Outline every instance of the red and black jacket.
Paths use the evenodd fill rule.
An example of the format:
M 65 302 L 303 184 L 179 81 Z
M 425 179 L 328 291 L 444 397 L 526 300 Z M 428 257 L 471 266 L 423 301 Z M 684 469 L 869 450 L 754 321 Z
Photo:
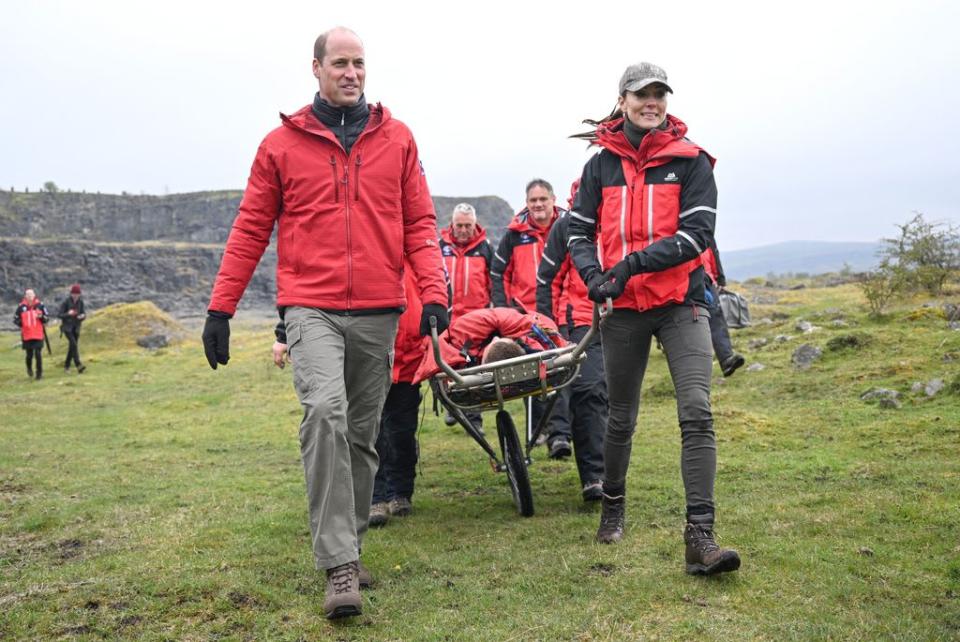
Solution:
M 553 216 L 548 225 L 544 227 L 539 227 L 533 223 L 526 208 L 516 215 L 509 225 L 494 255 L 493 264 L 490 272 L 492 288 L 491 299 L 494 306 L 501 307 L 518 305 L 529 311 L 536 310 L 536 277 L 542 254 L 550 228 L 563 210 L 555 206 Z
M 443 361 L 455 369 L 470 365 L 477 365 L 486 346 L 497 337 L 516 339 L 528 353 L 565 346 L 569 343 L 559 334 L 556 324 L 548 317 L 534 313 L 522 313 L 512 308 L 486 308 L 466 313 L 453 321 L 447 330 L 438 337 Z M 423 338 L 423 359 L 417 372 L 416 381 L 421 381 L 441 371 L 434 356 L 430 338 Z
M 309 105 L 289 116 L 281 115 L 282 125 L 268 134 L 259 147 L 213 289 L 209 310 L 232 314 L 277 226 L 277 306 L 307 306 L 333 311 L 358 312 L 402 308 L 406 303 L 403 291 L 404 256 L 408 257 L 416 276 L 421 301 L 446 305 L 447 292 L 436 234 L 435 212 L 414 140 L 407 126 L 392 118 L 386 108 L 379 104 L 371 108 L 367 125 L 347 154 L 335 135 L 317 119 Z
M 26 299 L 22 299 L 16 310 L 14 317 L 14 322 L 20 329 L 21 337 L 22 341 L 44 340 L 44 326 L 48 320 L 48 313 L 45 307 L 39 298 L 35 298 L 32 303 L 28 303 Z
M 587 288 L 579 274 L 574 267 L 568 251 L 569 222 L 570 218 L 569 213 L 563 213 L 557 220 L 551 229 L 537 274 L 537 284 L 536 297 L 537 311 L 554 319 L 558 325 L 564 325 L 571 329 L 577 326 L 588 326 L 592 323 L 593 303 L 588 297 Z
M 451 320 L 467 312 L 489 306 L 491 285 L 490 272 L 493 259 L 493 251 L 487 239 L 485 230 L 478 224 L 473 238 L 464 245 L 457 244 L 449 227 L 441 231 L 440 248 L 447 271 L 451 280 L 453 296 L 453 309 Z
M 675 303 L 697 303 L 705 305 L 704 274 L 701 255 L 714 244 L 717 192 L 712 169 L 715 160 L 685 136 L 688 127 L 678 119 L 668 114 L 665 128 L 648 131 L 637 150 L 628 141 L 622 130 L 623 118 L 599 126 L 597 142 L 603 149 L 585 165 L 569 224 L 569 249 L 579 273 L 587 279 L 596 269 L 608 269 L 632 252 L 639 252 L 642 272 L 629 279 L 623 295 L 615 301 L 615 307 L 645 310 Z M 602 265 L 597 257 L 598 230 Z

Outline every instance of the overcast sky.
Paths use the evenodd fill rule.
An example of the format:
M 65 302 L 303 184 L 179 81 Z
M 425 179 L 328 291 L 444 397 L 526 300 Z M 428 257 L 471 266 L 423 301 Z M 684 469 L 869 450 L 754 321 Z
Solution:
M 618 78 L 627 64 L 646 59 L 665 67 L 674 91 L 668 110 L 689 124 L 689 136 L 714 155 L 720 196 L 717 233 L 721 251 L 795 239 L 866 241 L 889 235 L 917 209 L 933 220 L 960 222 L 960 36 L 960 4 L 948 2 L 595 2 L 278 2 L 0 1 L 0 187 L 35 190 L 50 179 L 63 189 L 158 194 L 215 189 L 243 189 L 258 142 L 278 123 L 278 111 L 292 112 L 310 101 L 318 86 L 310 71 L 313 41 L 320 31 L 340 23 L 354 28 L 366 43 L 368 101 L 381 101 L 414 131 L 433 194 L 449 196 L 497 195 L 522 208 L 524 183 L 535 175 L 551 181 L 563 198 L 591 152 L 566 136 L 582 129 L 581 119 L 608 114 L 616 99 Z

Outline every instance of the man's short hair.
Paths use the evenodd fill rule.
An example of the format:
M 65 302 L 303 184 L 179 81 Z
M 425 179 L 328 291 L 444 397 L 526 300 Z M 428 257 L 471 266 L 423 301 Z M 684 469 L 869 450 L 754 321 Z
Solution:
M 314 58 L 322 64 L 325 54 L 327 40 L 330 34 L 336 31 L 346 31 L 358 37 L 354 31 L 345 27 L 339 26 L 328 30 L 320 34 L 315 41 L 314 48 Z
M 451 217 L 451 221 L 455 215 L 459 213 L 464 213 L 469 215 L 476 220 L 476 212 L 475 207 L 468 203 L 460 203 L 455 206 L 452 212 Z
M 544 179 L 540 178 L 535 178 L 528 182 L 526 186 L 525 194 L 529 195 L 530 190 L 536 187 L 540 187 L 548 191 L 548 192 L 552 197 L 554 195 L 554 191 L 552 186 L 549 182 Z
M 494 339 L 484 351 L 482 359 L 482 364 L 491 363 L 521 356 L 525 354 L 523 349 L 515 340 L 501 337 Z

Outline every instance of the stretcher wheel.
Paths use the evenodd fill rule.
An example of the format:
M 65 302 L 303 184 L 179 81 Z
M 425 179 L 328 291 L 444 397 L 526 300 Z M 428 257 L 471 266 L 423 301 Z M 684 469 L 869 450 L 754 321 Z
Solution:
M 499 410 L 496 417 L 497 431 L 504 463 L 514 502 L 521 516 L 528 517 L 534 514 L 533 499 L 526 462 L 512 418 L 506 410 Z

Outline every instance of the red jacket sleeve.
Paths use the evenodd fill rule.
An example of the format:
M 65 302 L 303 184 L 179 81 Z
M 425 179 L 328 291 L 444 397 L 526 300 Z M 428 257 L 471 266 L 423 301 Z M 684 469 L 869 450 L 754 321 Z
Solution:
M 233 314 L 269 242 L 273 228 L 281 210 L 281 187 L 277 170 L 265 140 L 258 149 L 241 203 L 226 245 L 220 267 L 214 283 L 211 299 L 208 309 Z
M 437 239 L 436 220 L 434 208 L 415 141 L 408 131 L 409 143 L 404 161 L 402 203 L 404 234 L 404 250 L 416 276 L 421 301 L 426 304 L 448 305 L 448 295 L 444 274 L 443 262 Z

